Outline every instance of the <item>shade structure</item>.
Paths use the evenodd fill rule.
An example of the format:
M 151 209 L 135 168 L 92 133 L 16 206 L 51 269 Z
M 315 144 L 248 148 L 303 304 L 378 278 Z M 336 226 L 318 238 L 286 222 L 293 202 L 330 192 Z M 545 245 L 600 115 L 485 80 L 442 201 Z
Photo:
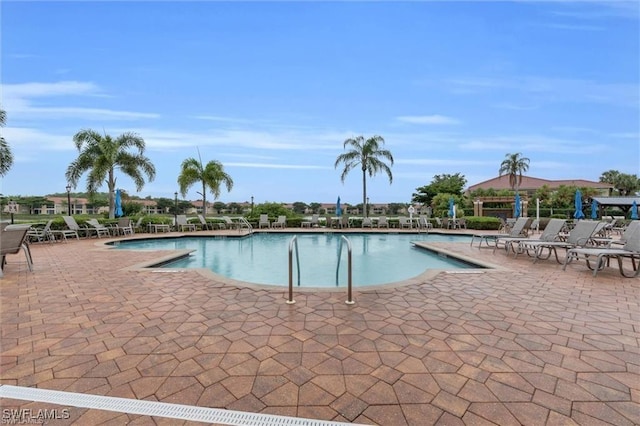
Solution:
M 596 200 L 594 199 L 592 200 L 591 209 L 591 219 L 597 219 L 598 215 L 598 204 Z
M 573 217 L 576 219 L 584 219 L 585 217 L 584 213 L 582 211 L 582 195 L 580 190 L 578 189 L 575 194 L 575 211 Z
M 124 215 L 122 207 L 121 193 L 119 189 L 117 189 L 115 193 L 115 216 L 117 217 L 121 217 Z
M 520 193 L 516 193 L 514 203 L 515 204 L 514 211 L 514 216 L 515 218 L 519 218 L 521 215 L 521 200 L 519 194 Z
M 341 216 L 342 214 L 341 201 L 339 196 L 338 195 L 336 206 L 336 214 L 337 216 Z
M 448 216 L 450 217 L 454 217 L 455 213 L 454 208 L 454 199 L 455 198 L 451 197 L 449 199 L 449 205 Z
M 638 208 L 637 202 L 634 200 L 631 207 L 631 219 L 636 220 L 638 220 L 639 219 Z

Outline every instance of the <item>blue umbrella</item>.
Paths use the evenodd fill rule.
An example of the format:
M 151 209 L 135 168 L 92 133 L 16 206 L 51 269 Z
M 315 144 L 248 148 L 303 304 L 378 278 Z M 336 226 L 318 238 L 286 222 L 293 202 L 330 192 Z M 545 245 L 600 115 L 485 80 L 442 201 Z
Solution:
M 514 204 L 515 202 L 515 207 L 514 216 L 517 218 L 519 218 L 521 214 L 521 202 L 520 197 L 518 192 L 517 194 L 516 192 Z
M 115 195 L 115 216 L 117 217 L 121 217 L 124 215 L 122 207 L 121 194 L 120 190 L 118 189 L 117 188 Z
M 631 211 L 631 219 L 636 220 L 640 219 L 639 218 L 637 201 L 636 203 L 635 199 L 632 204 Z
M 451 197 L 449 199 L 449 208 L 448 215 L 449 217 L 453 217 L 455 212 L 454 211 L 454 199 L 455 198 Z
M 586 217 L 582 211 L 582 198 L 581 191 L 578 189 L 575 194 L 575 210 L 574 215 L 573 215 L 575 219 L 582 219 Z
M 598 215 L 598 204 L 596 200 L 594 199 L 592 200 L 591 209 L 591 219 L 597 219 Z
M 340 197 L 338 197 L 336 207 L 336 214 L 337 216 L 341 216 L 342 215 L 342 211 Z

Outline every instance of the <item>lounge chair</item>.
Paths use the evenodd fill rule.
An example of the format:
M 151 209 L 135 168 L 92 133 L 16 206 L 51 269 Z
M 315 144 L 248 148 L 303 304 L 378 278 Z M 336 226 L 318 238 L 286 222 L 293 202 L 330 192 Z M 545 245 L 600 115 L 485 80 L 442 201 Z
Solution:
M 494 254 L 501 243 L 508 254 L 512 249 L 515 255 L 522 252 L 520 245 L 520 243 L 525 243 L 534 241 L 539 242 L 550 242 L 559 240 L 561 232 L 567 221 L 563 219 L 551 219 L 545 228 L 539 239 L 531 239 L 520 237 L 500 237 L 496 238 L 494 248 Z
M 49 220 L 46 225 L 42 228 L 34 227 L 36 226 L 31 226 L 27 233 L 29 241 L 36 242 L 43 242 L 47 241 L 50 242 L 55 241 L 55 237 L 51 230 L 51 226 L 54 220 Z
M 380 228 L 389 228 L 389 224 L 388 219 L 386 216 L 380 216 L 378 219 L 377 223 L 377 227 Z
M 494 247 L 496 242 L 498 238 L 502 238 L 511 237 L 513 238 L 526 237 L 527 233 L 525 227 L 530 221 L 530 219 L 525 217 L 519 217 L 516 221 L 511 229 L 508 233 L 486 234 L 473 234 L 470 244 L 472 247 L 477 238 L 479 241 L 478 248 L 482 248 L 483 240 L 488 247 Z M 489 244 L 491 240 L 495 244 Z
M 85 237 L 88 236 L 89 232 L 86 228 L 80 227 L 72 216 L 62 216 L 65 223 L 68 229 L 66 230 L 59 230 L 58 232 L 54 232 L 54 234 L 59 233 L 66 242 L 67 236 L 75 236 L 78 240 L 81 232 Z
M 109 228 L 104 225 L 99 223 L 96 219 L 90 219 L 85 222 L 90 226 L 87 228 L 89 233 L 90 232 L 95 232 L 98 238 L 102 236 L 110 237 L 111 235 Z
M 238 228 L 238 223 L 233 221 L 229 216 L 223 216 L 222 218 L 223 222 L 221 227 L 224 229 L 234 229 Z
M 124 218 L 119 218 L 118 222 L 113 229 L 114 235 L 134 235 L 134 230 L 131 219 L 126 217 Z
M 594 278 L 599 270 L 604 269 L 606 263 L 608 267 L 610 258 L 616 258 L 618 263 L 620 274 L 625 277 L 638 277 L 640 273 L 640 266 L 636 261 L 640 261 L 640 226 L 634 226 L 630 232 L 626 236 L 626 242 L 622 248 L 599 247 L 593 248 L 575 248 L 567 250 L 563 268 L 565 270 L 568 263 L 576 259 L 584 258 L 589 269 L 593 271 Z M 629 276 L 623 268 L 623 258 L 630 258 L 634 272 Z M 595 262 L 592 266 L 591 262 L 595 257 Z
M 426 229 L 426 230 L 433 229 L 433 225 L 427 216 L 421 216 L 419 217 L 418 226 L 419 228 Z
M 0 275 L 1 277 L 6 261 L 6 255 L 11 254 L 17 254 L 22 250 L 25 254 L 29 271 L 33 271 L 33 263 L 28 243 L 28 232 L 31 227 L 30 225 L 7 225 L 0 233 Z
M 197 229 L 196 228 L 195 224 L 189 223 L 188 223 L 186 215 L 177 215 L 176 218 L 176 228 L 182 232 L 186 230 L 190 231 L 194 231 Z
M 259 218 L 259 224 L 258 222 L 259 229 L 264 227 L 269 228 L 271 228 L 271 224 L 270 222 L 267 214 L 261 214 Z
M 317 214 L 313 214 L 310 221 L 304 221 L 301 223 L 301 227 L 309 227 L 307 228 L 318 227 L 319 225 L 319 215 Z
M 368 217 L 364 218 L 363 219 L 361 225 L 362 228 L 367 228 L 365 227 L 372 228 L 373 225 L 372 220 L 372 219 Z
M 274 228 L 278 227 L 282 229 L 285 227 L 286 227 L 286 216 L 282 215 L 279 215 L 277 221 L 273 222 L 271 226 Z
M 588 220 L 579 220 L 569 234 L 566 241 L 537 242 L 524 240 L 520 242 L 519 249 L 522 252 L 527 252 L 530 256 L 534 257 L 534 263 L 541 259 L 546 260 L 554 253 L 557 262 L 562 263 L 557 254 L 557 248 L 563 248 L 568 250 L 574 248 L 583 247 L 589 244 L 592 238 L 593 234 L 597 227 L 599 222 Z M 546 248 L 548 251 L 547 257 L 542 257 L 542 253 Z
M 401 216 L 398 218 L 399 222 L 399 226 L 401 229 L 404 228 L 412 228 L 412 225 L 410 220 L 409 219 L 409 218 L 402 216 Z
M 213 230 L 213 224 L 208 223 L 203 215 L 199 214 L 200 215 L 197 215 L 202 230 Z

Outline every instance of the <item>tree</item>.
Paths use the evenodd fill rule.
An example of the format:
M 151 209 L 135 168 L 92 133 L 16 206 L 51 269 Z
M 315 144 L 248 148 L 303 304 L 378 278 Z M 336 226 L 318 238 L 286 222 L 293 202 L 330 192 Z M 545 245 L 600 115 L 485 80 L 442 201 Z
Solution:
M 309 208 L 311 209 L 312 213 L 317 214 L 322 206 L 321 204 L 316 202 L 313 202 L 309 204 Z
M 506 154 L 505 160 L 501 163 L 499 171 L 499 177 L 504 174 L 509 176 L 509 181 L 512 189 L 517 191 L 522 181 L 522 176 L 524 172 L 528 171 L 530 161 L 527 157 L 522 157 L 522 153 L 516 153 L 514 154 Z
M 155 167 L 148 158 L 144 156 L 145 146 L 144 140 L 135 133 L 127 132 L 114 139 L 108 134 L 103 136 L 91 129 L 84 129 L 74 135 L 73 139 L 80 156 L 67 167 L 66 176 L 69 183 L 75 188 L 80 178 L 87 171 L 86 189 L 91 197 L 104 182 L 108 185 L 109 199 L 109 218 L 115 218 L 114 194 L 116 187 L 115 171 L 118 169 L 134 181 L 137 191 L 141 191 L 145 183 L 144 175 L 148 178 L 149 182 L 153 181 L 155 177 Z
M 294 202 L 292 206 L 294 212 L 300 214 L 304 214 L 307 208 L 307 204 L 303 202 Z
M 6 175 L 11 168 L 13 164 L 13 155 L 11 150 L 8 144 L 2 136 L 0 136 L 0 176 Z M 6 123 L 6 112 L 0 108 L 0 127 L 4 127 Z
M 610 170 L 602 173 L 600 177 L 600 182 L 608 183 L 614 186 L 619 195 L 623 196 L 632 194 L 640 188 L 640 180 L 637 175 L 634 175 L 622 173 L 616 170 Z
M 393 178 L 390 167 L 383 160 L 387 160 L 392 167 L 394 161 L 391 152 L 380 147 L 386 143 L 382 137 L 377 135 L 365 140 L 363 136 L 359 136 L 355 138 L 350 138 L 344 141 L 343 145 L 344 149 L 351 148 L 347 152 L 340 154 L 337 158 L 334 165 L 336 169 L 341 163 L 344 167 L 341 176 L 341 180 L 344 184 L 346 177 L 351 170 L 359 166 L 362 171 L 363 193 L 363 205 L 367 206 L 366 200 L 367 198 L 367 176 L 372 177 L 379 172 L 382 171 L 386 173 L 391 184 Z M 367 215 L 367 208 L 365 208 L 365 218 Z
M 207 189 L 208 187 L 216 200 L 220 195 L 220 188 L 221 184 L 225 184 L 227 191 L 231 191 L 233 184 L 233 180 L 224 170 L 223 164 L 215 160 L 208 162 L 204 167 L 198 151 L 198 159 L 192 158 L 188 158 L 182 162 L 180 174 L 178 178 L 178 182 L 181 194 L 184 198 L 188 189 L 194 184 L 198 182 L 202 183 L 203 216 L 206 216 L 206 211 L 207 207 L 206 198 Z
M 431 184 L 422 187 L 416 188 L 417 193 L 412 194 L 412 202 L 422 203 L 425 205 L 430 206 L 434 196 L 440 193 L 447 193 L 461 195 L 467 182 L 466 178 L 459 173 L 453 175 L 449 174 L 435 175 L 431 183 Z

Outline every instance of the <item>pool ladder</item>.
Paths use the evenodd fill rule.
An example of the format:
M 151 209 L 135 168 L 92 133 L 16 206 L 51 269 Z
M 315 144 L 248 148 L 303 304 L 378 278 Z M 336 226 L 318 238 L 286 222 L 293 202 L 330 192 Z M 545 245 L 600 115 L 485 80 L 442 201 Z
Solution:
M 348 252 L 347 261 L 348 265 L 347 270 L 348 279 L 346 304 L 354 304 L 352 292 L 352 248 L 350 240 L 343 235 L 341 238 L 338 254 L 338 261 L 336 271 L 336 286 L 339 286 L 339 274 L 342 251 L 342 247 L 346 242 Z M 293 252 L 295 248 L 296 257 L 297 273 L 298 286 L 300 286 L 300 274 L 299 251 L 297 240 L 297 236 L 293 236 L 290 242 L 288 251 L 289 281 L 289 292 L 287 304 L 293 304 L 296 302 L 293 298 Z

